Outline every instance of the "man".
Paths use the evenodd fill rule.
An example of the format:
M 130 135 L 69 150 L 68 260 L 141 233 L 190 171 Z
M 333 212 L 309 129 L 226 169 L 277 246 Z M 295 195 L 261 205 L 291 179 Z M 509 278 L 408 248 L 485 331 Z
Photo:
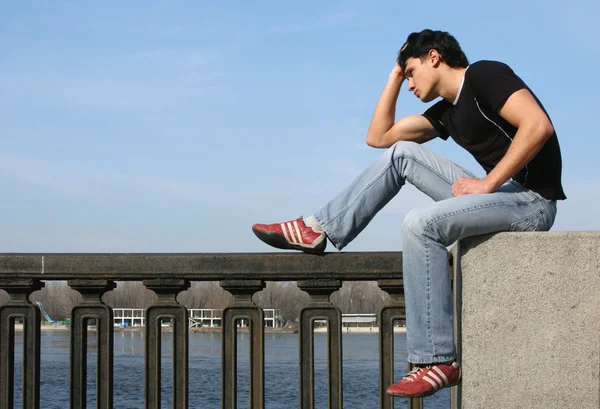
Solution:
M 386 391 L 393 396 L 422 397 L 460 382 L 461 370 L 456 360 L 453 327 L 453 309 L 449 268 L 447 260 L 447 246 L 465 237 L 501 231 L 546 231 L 552 226 L 556 213 L 556 201 L 566 199 L 561 184 L 561 154 L 554 128 L 542 105 L 519 77 L 504 63 L 489 61 L 480 61 L 470 65 L 458 42 L 446 32 L 426 30 L 408 35 L 376 107 L 367 135 L 367 145 L 389 149 L 347 188 L 313 216 L 271 225 L 255 224 L 252 231 L 263 241 L 275 247 L 300 250 L 310 253 L 323 253 L 328 239 L 340 250 L 359 234 L 380 209 L 399 192 L 406 181 L 434 199 L 435 203 L 410 211 L 403 223 L 403 267 L 406 305 L 408 361 L 416 365 L 415 369 Z M 466 170 L 420 145 L 437 137 L 447 140 L 449 136 L 470 153 L 488 173 L 479 180 Z M 420 115 L 409 115 L 395 122 L 395 107 L 400 88 L 405 81 L 412 92 L 424 103 L 439 97 L 443 98 Z

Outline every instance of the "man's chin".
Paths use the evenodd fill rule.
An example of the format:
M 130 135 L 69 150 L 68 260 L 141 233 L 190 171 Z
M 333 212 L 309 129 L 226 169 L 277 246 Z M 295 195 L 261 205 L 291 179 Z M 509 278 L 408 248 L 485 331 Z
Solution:
M 426 103 L 433 101 L 435 98 L 436 100 L 436 96 L 428 95 L 427 95 L 418 98 L 423 102 Z

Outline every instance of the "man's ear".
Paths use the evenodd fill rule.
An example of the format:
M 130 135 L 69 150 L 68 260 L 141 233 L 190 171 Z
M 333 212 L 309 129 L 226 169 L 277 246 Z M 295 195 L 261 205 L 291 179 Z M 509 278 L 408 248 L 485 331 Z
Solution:
M 433 67 L 437 67 L 441 64 L 442 60 L 442 57 L 437 50 L 433 49 L 431 49 L 428 54 L 428 61 L 430 62 Z

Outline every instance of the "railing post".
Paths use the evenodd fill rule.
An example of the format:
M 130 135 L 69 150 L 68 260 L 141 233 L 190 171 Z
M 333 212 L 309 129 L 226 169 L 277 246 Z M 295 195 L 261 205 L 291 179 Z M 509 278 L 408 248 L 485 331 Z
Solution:
M 44 283 L 36 279 L 0 279 L 0 288 L 6 291 L 10 297 L 9 303 L 0 308 L 0 408 L 14 408 L 14 365 L 15 319 L 23 319 L 23 390 L 23 409 L 39 409 L 40 403 L 40 329 L 41 319 L 39 307 L 32 304 L 29 300 L 30 294 L 44 287 Z
M 248 319 L 250 327 L 250 340 L 249 344 L 250 354 L 250 409 L 264 409 L 264 311 L 252 301 L 253 294 L 265 288 L 265 282 L 260 280 L 225 280 L 220 282 L 220 286 L 233 295 L 233 303 L 223 311 L 222 320 L 222 409 L 235 409 L 237 405 L 237 329 L 236 322 L 240 319 Z
M 380 332 L 379 333 L 380 355 L 380 409 L 394 409 L 394 398 L 386 394 L 387 387 L 394 383 L 394 321 L 399 320 L 406 320 L 403 280 L 378 280 L 378 287 L 390 295 L 390 299 L 381 309 L 379 313 Z M 423 398 L 410 398 L 408 401 L 408 409 L 422 409 L 423 405 Z M 412 364 L 408 363 L 408 369 L 412 370 Z
M 161 409 L 161 319 L 171 319 L 173 323 L 173 356 L 172 409 L 188 409 L 188 313 L 186 308 L 178 303 L 176 298 L 179 293 L 189 288 L 190 284 L 188 280 L 180 279 L 155 279 L 142 282 L 148 289 L 156 293 L 158 297 L 156 303 L 148 308 L 146 312 L 146 335 L 145 339 L 146 345 L 145 362 L 145 409 Z
M 340 280 L 323 279 L 325 280 L 310 280 L 297 282 L 298 287 L 311 296 L 309 305 L 301 310 L 299 319 L 300 323 L 299 335 L 300 343 L 299 349 L 300 359 L 300 409 L 314 409 L 314 321 L 322 319 L 328 322 L 327 342 L 328 358 L 328 409 L 341 409 L 343 405 L 342 372 L 342 348 L 341 311 L 331 303 L 330 298 L 331 294 L 338 290 L 342 284 Z
M 114 329 L 112 308 L 104 304 L 101 298 L 103 294 L 114 289 L 116 285 L 113 281 L 103 280 L 70 280 L 66 283 L 74 290 L 78 291 L 83 297 L 83 301 L 72 309 L 71 317 L 70 342 L 71 355 L 70 372 L 71 385 L 70 396 L 70 409 L 85 409 L 87 405 L 87 347 L 88 323 L 91 319 L 96 321 L 97 341 L 97 356 L 96 385 L 97 409 L 113 409 L 113 381 Z

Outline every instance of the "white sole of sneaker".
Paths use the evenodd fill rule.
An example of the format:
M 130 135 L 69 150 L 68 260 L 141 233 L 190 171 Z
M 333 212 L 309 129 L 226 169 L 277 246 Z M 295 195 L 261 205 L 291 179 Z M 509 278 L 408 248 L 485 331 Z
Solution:
M 307 253 L 316 254 L 322 254 L 326 247 L 326 240 L 324 237 L 323 240 L 313 247 L 307 247 L 289 243 L 283 236 L 277 233 L 269 233 L 258 230 L 253 228 L 253 232 L 260 240 L 273 247 L 281 249 L 288 249 L 299 250 Z

